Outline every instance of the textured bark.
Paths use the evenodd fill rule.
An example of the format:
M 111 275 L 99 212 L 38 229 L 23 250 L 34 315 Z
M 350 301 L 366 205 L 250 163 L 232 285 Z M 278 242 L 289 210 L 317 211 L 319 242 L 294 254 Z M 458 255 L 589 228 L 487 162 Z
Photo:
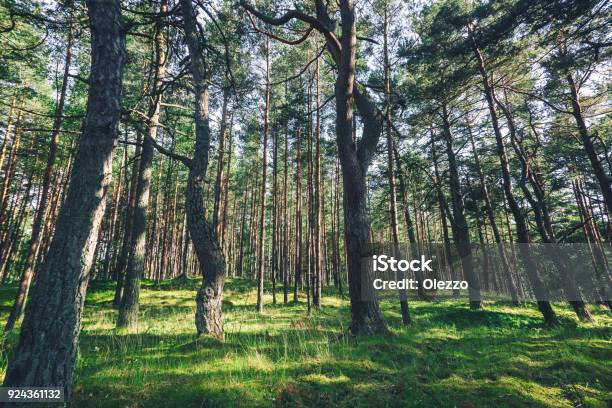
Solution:
M 588 246 L 592 263 L 594 267 L 599 285 L 597 289 L 597 293 L 593 294 L 596 299 L 598 295 L 601 302 L 605 303 L 608 307 L 612 309 L 612 300 L 610 295 L 612 288 L 612 278 L 610 275 L 610 271 L 599 232 L 593 220 L 594 216 L 589 210 L 589 206 L 587 202 L 587 197 L 583 189 L 582 180 L 573 178 L 572 183 L 574 193 L 578 207 L 583 229 Z
M 190 66 L 195 92 L 194 108 L 195 112 L 195 138 L 194 155 L 189 167 L 186 195 L 187 226 L 204 278 L 201 286 L 196 295 L 196 306 L 195 323 L 198 334 L 206 333 L 218 337 L 223 337 L 222 310 L 222 298 L 226 272 L 225 258 L 221 248 L 216 238 L 212 227 L 203 216 L 204 210 L 203 185 L 208 164 L 210 145 L 209 108 L 209 92 L 203 64 L 201 59 L 196 17 L 190 0 L 181 0 L 180 5 L 184 22 L 186 42 L 189 50 L 190 60 Z
M 283 303 L 288 304 L 289 280 L 289 264 L 290 260 L 289 251 L 289 231 L 288 192 L 288 133 L 286 128 L 284 138 L 284 151 L 283 186 L 283 231 L 282 256 L 282 271 L 283 293 Z
M 9 195 L 8 194 L 9 188 L 14 175 L 15 167 L 17 162 L 16 158 L 21 144 L 21 139 L 23 131 L 22 124 L 23 112 L 19 110 L 15 123 L 15 127 L 13 140 L 7 162 L 1 189 L 0 190 L 0 219 L 3 219 L 7 208 Z
M 272 136 L 273 148 L 273 171 L 272 204 L 272 234 L 271 257 L 271 276 L 272 288 L 273 304 L 277 304 L 276 295 L 276 282 L 278 271 L 279 253 L 278 249 L 279 243 L 279 224 L 278 185 L 278 132 L 273 132 Z
M 223 192 L 223 180 L 224 166 L 225 146 L 225 142 L 227 130 L 229 93 L 229 89 L 225 88 L 223 91 L 223 99 L 221 123 L 220 127 L 218 145 L 218 153 L 217 170 L 214 189 L 213 227 L 217 237 L 221 237 L 221 199 Z
M 438 158 L 435 141 L 432 132 L 431 136 L 432 150 L 432 156 L 434 168 L 434 181 L 436 186 L 437 198 L 440 214 L 442 225 L 445 258 L 449 268 L 450 275 L 452 280 L 457 280 L 457 276 L 455 270 L 452 256 L 452 252 L 447 219 L 451 217 L 447 213 L 447 204 L 441 186 L 441 178 L 439 173 Z M 453 296 L 457 297 L 461 294 L 458 289 L 453 291 Z
M 94 255 L 95 244 L 105 207 L 105 195 L 112 176 L 112 158 L 117 136 L 117 127 L 121 110 L 120 104 L 125 42 L 119 1 L 88 0 L 87 4 L 91 33 L 91 68 L 88 103 L 84 131 L 76 157 L 65 202 L 60 211 L 52 243 L 32 292 L 31 299 L 26 309 L 19 342 L 8 365 L 4 386 L 57 386 L 65 388 L 66 396 L 70 393 L 77 352 L 77 343 L 80 330 L 81 316 L 88 280 L 88 274 Z
M 230 234 L 231 242 L 230 246 L 226 246 L 226 237 L 228 226 L 229 199 L 230 193 L 229 189 L 231 170 L 233 147 L 233 137 L 232 132 L 234 115 L 232 114 L 229 121 L 229 128 L 227 132 L 228 151 L 227 158 L 227 170 L 225 173 L 224 181 L 222 187 L 222 192 L 224 197 L 223 202 L 223 207 L 221 219 L 221 229 L 220 242 L 223 248 L 227 258 L 231 251 L 230 252 L 231 247 L 234 242 L 234 234 Z M 234 209 L 232 215 L 235 221 L 235 208 L 237 195 L 234 195 L 234 201 L 233 205 Z M 233 263 L 231 262 L 228 264 L 233 267 Z
M 327 13 L 327 7 L 322 0 L 315 0 L 316 18 L 298 12 L 278 18 L 271 18 L 259 12 L 243 0 L 239 3 L 247 10 L 266 22 L 277 26 L 285 23 L 295 17 L 307 22 L 325 36 L 327 48 L 337 67 L 337 75 L 335 84 L 336 116 L 336 136 L 343 176 L 345 235 L 352 321 L 351 329 L 354 334 L 366 334 L 387 332 L 373 289 L 369 285 L 363 286 L 365 282 L 364 275 L 372 256 L 370 223 L 367 209 L 365 177 L 380 137 L 382 125 L 382 117 L 370 99 L 356 86 L 355 71 L 356 31 L 355 6 L 353 0 L 340 0 L 338 4 L 341 18 L 342 36 L 340 41 L 334 34 L 336 24 Z M 359 111 L 364 125 L 362 138 L 356 143 L 353 131 L 353 110 L 355 104 Z M 294 296 L 297 301 L 297 287 Z
M 39 161 L 36 158 L 35 165 L 28 175 L 24 191 L 20 200 L 16 201 L 11 211 L 11 217 L 7 217 L 2 226 L 7 231 L 3 231 L 2 240 L 0 244 L 0 282 L 4 284 L 7 280 L 10 268 L 15 259 L 15 254 L 20 253 L 20 249 L 23 243 L 22 238 L 24 234 L 24 230 L 23 226 L 28 218 L 24 216 L 30 199 L 30 194 L 33 184 L 35 170 Z M 27 175 L 23 174 L 20 184 L 22 184 Z
M 296 304 L 298 301 L 298 287 L 301 285 L 302 273 L 302 194 L 301 184 L 302 172 L 301 135 L 301 129 L 298 128 L 297 132 L 296 147 L 296 212 L 295 223 L 296 227 L 295 236 L 295 250 L 296 254 L 295 259 L 295 272 L 294 277 L 293 300 Z
M 120 305 L 123 292 L 125 276 L 125 271 L 128 260 L 131 238 L 134 209 L 136 205 L 136 191 L 142 146 L 142 134 L 138 130 L 137 135 L 137 145 L 134 156 L 132 170 L 130 178 L 127 203 L 126 204 L 124 218 L 124 232 L 119 257 L 116 263 L 113 274 L 117 279 L 113 303 L 113 307 L 117 309 Z M 126 186 L 127 184 L 127 169 L 126 171 Z
M 321 303 L 323 264 L 324 232 L 322 212 L 322 207 L 321 192 L 322 188 L 321 175 L 321 133 L 320 124 L 321 120 L 320 113 L 320 86 L 319 59 L 317 58 L 315 65 L 315 99 L 316 119 L 314 131 L 315 139 L 315 149 L 313 183 L 314 181 L 314 203 L 313 210 L 314 220 L 313 227 L 314 255 L 313 306 L 320 309 Z M 317 43 L 316 53 L 318 54 L 318 45 Z
M 11 99 L 7 122 L 6 121 L 6 126 L 3 138 L 2 146 L 0 148 L 0 172 L 3 170 L 4 160 L 11 135 L 13 117 L 14 115 L 15 106 L 17 99 L 15 92 Z
M 113 187 L 112 208 L 112 215 L 109 224 L 109 228 L 107 240 L 107 247 L 104 259 L 104 268 L 103 273 L 104 279 L 109 279 L 111 265 L 114 259 L 115 251 L 115 238 L 119 233 L 121 227 L 118 218 L 120 207 L 121 191 L 123 187 L 124 172 L 126 171 L 127 153 L 127 148 L 124 148 L 119 168 L 119 172 L 116 183 Z
M 355 68 L 356 34 L 355 7 L 352 0 L 340 0 L 340 13 L 342 21 L 342 30 L 341 51 L 337 61 L 338 73 L 335 85 L 336 105 L 336 136 L 343 176 L 345 237 L 349 282 L 349 291 L 351 302 L 351 331 L 355 334 L 370 334 L 383 332 L 387 330 L 373 289 L 363 280 L 363 273 L 367 266 L 361 264 L 370 260 L 372 253 L 370 242 L 370 223 L 368 214 L 365 176 L 381 131 L 381 119 L 377 118 L 372 105 L 359 91 L 355 85 Z M 358 148 L 353 141 L 352 134 L 353 107 L 356 102 L 364 123 L 363 135 Z
M 404 210 L 404 216 L 410 249 L 412 259 L 416 259 L 419 257 L 418 244 L 415 232 L 415 227 L 410 214 L 410 209 L 407 196 L 408 192 L 405 176 L 397 147 L 393 145 L 394 160 L 397 165 L 397 173 L 399 184 L 399 192 L 403 202 Z M 418 300 L 426 300 L 426 295 L 421 283 L 423 279 L 422 272 L 418 270 L 415 274 L 418 282 L 417 294 Z M 454 275 L 454 270 L 451 263 L 451 270 Z M 442 222 L 446 223 L 445 218 Z
M 138 322 L 140 282 L 145 270 L 145 258 L 147 223 L 153 159 L 153 142 L 156 138 L 159 122 L 162 97 L 162 89 L 166 68 L 166 60 L 164 32 L 165 24 L 161 17 L 155 24 L 155 59 L 154 78 L 151 90 L 153 100 L 149 112 L 149 119 L 148 136 L 144 138 L 141 151 L 136 190 L 135 206 L 133 215 L 128 259 L 123 290 L 117 323 L 118 327 L 128 327 L 135 326 Z M 167 0 L 161 1 L 159 13 L 163 14 L 167 12 L 168 8 Z

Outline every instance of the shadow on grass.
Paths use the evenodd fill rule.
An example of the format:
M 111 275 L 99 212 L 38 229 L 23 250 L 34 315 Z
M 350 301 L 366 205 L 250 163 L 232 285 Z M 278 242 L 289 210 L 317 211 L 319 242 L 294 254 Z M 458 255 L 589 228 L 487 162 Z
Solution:
M 86 384 L 89 396 L 76 392 L 72 401 L 78 406 L 112 406 L 130 403 L 135 406 L 220 407 L 247 406 L 329 406 L 352 407 L 386 406 L 397 407 L 438 406 L 469 406 L 532 407 L 570 406 L 576 402 L 593 400 L 607 403 L 612 385 L 610 369 L 600 363 L 610 358 L 604 329 L 571 327 L 540 330 L 538 318 L 495 311 L 471 311 L 461 306 L 426 304 L 416 308 L 416 315 L 424 321 L 394 336 L 353 337 L 339 333 L 333 323 L 315 315 L 303 325 L 274 331 L 228 332 L 224 342 L 205 337 L 196 340 L 195 335 L 111 334 L 85 334 L 81 341 L 81 350 L 86 357 L 79 371 L 79 378 L 97 380 Z M 560 389 L 562 394 L 556 402 L 549 401 L 551 389 Z M 456 331 L 437 332 L 446 325 L 455 327 Z
M 142 333 L 86 327 L 81 336 L 75 390 L 71 398 L 72 406 L 81 407 L 278 407 L 424 407 L 515 407 L 612 406 L 612 374 L 610 344 L 610 327 L 577 324 L 567 319 L 561 327 L 543 328 L 541 317 L 526 308 L 507 309 L 505 304 L 492 304 L 480 311 L 473 311 L 459 302 L 411 302 L 414 323 L 411 327 L 401 327 L 398 304 L 383 301 L 383 311 L 395 334 L 391 336 L 354 337 L 346 333 L 349 316 L 347 304 L 334 299 L 320 311 L 305 317 L 305 303 L 266 305 L 264 315 L 256 314 L 253 304 L 233 294 L 245 294 L 253 289 L 252 283 L 242 279 L 230 279 L 225 287 L 230 294 L 223 302 L 226 324 L 226 337 L 224 343 L 208 337 L 197 338 L 192 331 L 193 293 L 171 294 L 163 291 L 190 290 L 199 288 L 199 278 L 185 282 L 143 282 Z M 106 310 L 114 289 L 113 282 L 96 282 L 91 286 L 86 310 L 91 320 Z M 187 319 L 188 323 L 167 324 Z

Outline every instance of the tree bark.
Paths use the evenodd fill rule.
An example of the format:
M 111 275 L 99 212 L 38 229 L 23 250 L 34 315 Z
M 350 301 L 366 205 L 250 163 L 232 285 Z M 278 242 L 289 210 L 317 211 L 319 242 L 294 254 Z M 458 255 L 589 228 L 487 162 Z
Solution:
M 519 299 L 517 287 L 513 276 L 512 275 L 512 271 L 499 229 L 496 222 L 493 207 L 484 174 L 475 144 L 473 133 L 468 118 L 466 124 L 471 145 L 474 162 L 479 177 L 480 187 L 482 191 L 485 204 L 486 213 L 491 227 L 501 261 L 503 273 L 506 279 L 513 303 L 516 305 L 519 303 Z
M 480 74 L 496 140 L 497 152 L 500 162 L 504 192 L 509 206 L 515 220 L 516 228 L 517 240 L 522 261 L 538 304 L 538 307 L 544 318 L 546 324 L 553 325 L 558 321 L 555 313 L 550 303 L 547 299 L 548 295 L 546 290 L 537 271 L 537 265 L 528 246 L 530 239 L 527 224 L 523 213 L 513 193 L 507 154 L 500 128 L 496 109 L 495 109 L 493 89 L 490 84 L 483 57 L 473 37 L 473 33 L 470 31 L 473 51 L 478 63 L 478 67 Z
M 270 104 L 270 70 L 269 41 L 266 37 L 265 52 L 266 63 L 265 86 L 265 100 L 264 113 L 263 136 L 262 159 L 261 194 L 260 198 L 259 229 L 258 256 L 257 280 L 258 286 L 256 310 L 261 313 L 263 311 L 263 307 L 265 260 L 265 229 L 266 199 L 267 157 L 269 123 L 268 123 Z
M 133 213 L 132 230 L 130 234 L 130 246 L 123 290 L 117 323 L 117 327 L 131 327 L 137 325 L 138 321 L 140 285 L 145 269 L 145 260 L 147 221 L 151 180 L 152 176 L 153 152 L 153 142 L 156 138 L 159 124 L 162 96 L 162 87 L 165 76 L 167 56 L 165 52 L 166 46 L 164 36 L 165 23 L 161 17 L 155 23 L 155 57 L 154 78 L 151 90 L 153 98 L 149 113 L 148 136 L 143 139 L 136 189 L 135 207 Z M 162 0 L 159 11 L 162 15 L 168 11 L 167 0 Z
M 566 80 L 570 89 L 572 110 L 572 114 L 576 122 L 578 129 L 581 141 L 586 152 L 601 190 L 609 214 L 612 214 L 612 182 L 606 173 L 587 128 L 583 115 L 579 92 L 579 90 L 572 76 L 569 72 L 566 76 Z
M 66 199 L 59 215 L 52 243 L 32 292 L 31 300 L 26 309 L 19 342 L 9 363 L 4 381 L 4 386 L 62 386 L 68 396 L 70 393 L 77 352 L 77 343 L 80 330 L 81 314 L 88 282 L 88 275 L 94 255 L 95 244 L 105 207 L 105 195 L 112 176 L 112 157 L 117 138 L 117 127 L 121 111 L 121 94 L 125 41 L 119 0 L 88 0 L 87 4 L 91 33 L 91 68 L 87 112 L 84 131 L 76 157 Z
M 195 139 L 194 156 L 190 163 L 186 191 L 186 206 L 188 230 L 204 277 L 202 284 L 196 295 L 196 308 L 195 323 L 198 334 L 207 333 L 217 337 L 223 337 L 222 312 L 222 297 L 226 274 L 226 267 L 224 255 L 212 228 L 203 216 L 204 212 L 203 184 L 205 179 L 210 146 L 209 107 L 209 90 L 201 57 L 196 17 L 190 0 L 181 0 L 180 5 L 184 22 L 186 42 L 189 50 L 190 60 L 190 67 L 195 89 L 194 109 L 195 113 Z
M 387 151 L 387 167 L 389 186 L 390 227 L 393 247 L 393 253 L 397 259 L 399 256 L 399 232 L 397 218 L 397 200 L 394 162 L 393 151 L 393 142 L 391 112 L 391 69 L 390 65 L 388 40 L 389 32 L 389 14 L 388 5 L 384 5 L 383 33 L 384 80 L 385 92 L 385 103 L 386 107 L 385 124 Z M 408 303 L 407 290 L 399 290 L 400 307 L 403 324 L 410 324 L 411 320 Z M 398 277 L 401 281 L 405 277 L 403 272 L 398 272 Z
M 225 146 L 225 142 L 227 130 L 228 105 L 229 99 L 229 89 L 225 88 L 223 91 L 223 98 L 222 113 L 218 145 L 218 155 L 217 170 L 215 182 L 214 195 L 213 222 L 213 226 L 217 237 L 221 237 L 221 199 L 223 192 L 223 178 L 224 166 Z
M 482 306 L 480 294 L 480 283 L 477 275 L 474 269 L 473 258 L 468 225 L 465 215 L 458 170 L 453 144 L 453 138 L 450 127 L 449 116 L 446 105 L 442 104 L 442 111 L 443 133 L 446 144 L 450 181 L 450 187 L 453 216 L 453 229 L 454 237 L 464 274 L 465 279 L 468 281 L 468 288 L 470 303 L 470 308 L 479 310 Z M 434 143 L 433 138 L 432 134 L 432 143 Z

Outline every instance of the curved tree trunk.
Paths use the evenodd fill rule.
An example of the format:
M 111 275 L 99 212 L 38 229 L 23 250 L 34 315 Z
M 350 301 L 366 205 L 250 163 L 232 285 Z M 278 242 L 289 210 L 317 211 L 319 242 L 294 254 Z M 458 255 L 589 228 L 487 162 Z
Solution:
M 189 167 L 186 195 L 187 226 L 204 278 L 201 286 L 196 295 L 196 306 L 195 323 L 198 334 L 207 333 L 217 337 L 223 337 L 222 312 L 222 296 L 226 273 L 225 258 L 213 228 L 204 217 L 204 190 L 203 186 L 207 168 L 210 146 L 209 107 L 209 92 L 204 69 L 201 59 L 199 41 L 195 14 L 190 0 L 181 0 L 180 4 L 184 22 L 186 42 L 189 50 L 190 58 L 190 65 L 195 91 L 194 107 L 195 111 L 195 138 L 194 155 Z
M 336 136 L 343 176 L 345 237 L 352 319 L 351 330 L 354 334 L 373 334 L 387 331 L 373 288 L 364 277 L 372 254 L 370 239 L 370 222 L 368 213 L 365 177 L 372 154 L 381 132 L 381 118 L 374 119 L 373 107 L 355 85 L 355 51 L 356 37 L 355 8 L 352 0 L 341 0 L 340 5 L 340 12 L 342 20 L 342 49 L 338 58 L 338 74 L 335 85 L 336 105 Z M 364 135 L 361 140 L 362 144 L 358 148 L 352 138 L 353 107 L 356 102 L 364 122 Z
M 579 90 L 571 74 L 566 74 L 566 80 L 570 89 L 572 110 L 572 115 L 576 122 L 579 131 L 580 139 L 591 164 L 594 173 L 602 192 L 603 197 L 609 214 L 612 214 L 612 180 L 607 175 L 601 160 L 596 150 L 591 136 L 588 131 L 584 118 L 580 99 Z

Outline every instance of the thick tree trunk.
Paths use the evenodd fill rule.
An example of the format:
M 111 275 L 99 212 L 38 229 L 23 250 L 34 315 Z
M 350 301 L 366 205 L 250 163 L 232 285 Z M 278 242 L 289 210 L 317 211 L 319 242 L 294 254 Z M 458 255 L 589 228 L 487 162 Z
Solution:
M 222 312 L 222 298 L 226 272 L 225 258 L 212 228 L 203 216 L 204 210 L 203 186 L 207 168 L 210 145 L 209 106 L 209 95 L 207 82 L 204 73 L 204 69 L 201 59 L 196 17 L 190 0 L 181 0 L 180 4 L 184 22 L 186 42 L 189 50 L 190 58 L 190 65 L 195 91 L 194 108 L 195 112 L 195 143 L 194 154 L 189 170 L 186 193 L 186 206 L 188 230 L 204 276 L 202 284 L 196 295 L 196 308 L 195 323 L 198 334 L 207 333 L 217 337 L 223 337 Z
M 336 105 L 336 130 L 340 161 L 343 175 L 345 239 L 346 246 L 352 321 L 350 330 L 355 334 L 369 334 L 386 332 L 387 330 L 373 289 L 363 275 L 367 270 L 372 254 L 370 238 L 370 223 L 368 214 L 365 177 L 373 149 L 380 135 L 381 127 L 380 120 L 374 120 L 373 108 L 359 92 L 355 85 L 355 51 L 356 37 L 355 8 L 352 0 L 340 0 L 340 12 L 342 20 L 342 49 L 338 59 L 338 73 L 335 85 Z M 356 101 L 364 122 L 364 135 L 361 141 L 369 145 L 361 145 L 359 151 L 352 137 L 353 106 Z
M 32 292 L 31 299 L 26 309 L 19 342 L 9 363 L 3 386 L 62 386 L 69 396 L 75 366 L 82 311 L 88 280 L 88 275 L 94 255 L 95 243 L 104 212 L 105 195 L 112 176 L 112 158 L 117 136 L 117 127 L 121 110 L 121 92 L 125 41 L 119 1 L 88 0 L 87 4 L 91 31 L 91 67 L 87 113 L 84 131 L 77 154 L 66 199 L 59 215 L 52 243 Z

